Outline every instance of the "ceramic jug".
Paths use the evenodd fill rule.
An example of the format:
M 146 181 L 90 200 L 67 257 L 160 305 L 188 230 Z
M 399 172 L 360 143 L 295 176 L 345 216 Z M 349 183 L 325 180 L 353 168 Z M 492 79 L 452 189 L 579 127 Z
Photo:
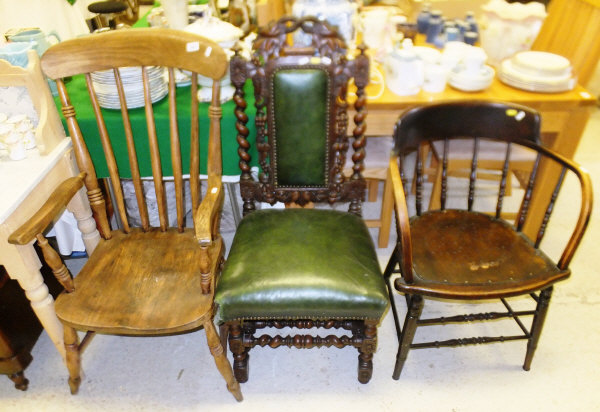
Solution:
M 28 43 L 8 43 L 0 47 L 0 59 L 8 61 L 12 65 L 21 67 L 25 68 L 28 63 L 28 55 L 27 57 L 28 50 L 32 48 L 32 44 Z
M 17 32 L 8 36 L 8 40 L 11 42 L 25 42 L 32 43 L 34 48 L 40 57 L 49 48 L 51 44 L 48 40 L 51 36 L 55 38 L 56 42 L 60 42 L 61 40 L 57 33 L 54 31 L 50 31 L 47 35 L 41 30 L 36 28 L 34 29 L 29 29 Z
M 49 32 L 47 36 L 40 28 L 31 28 L 33 29 L 18 30 L 8 36 L 8 41 L 15 43 L 30 43 L 40 57 L 41 57 L 45 51 L 49 48 L 51 44 L 48 39 L 53 36 L 56 42 L 60 42 L 61 40 L 58 34 L 54 31 Z M 55 82 L 49 79 L 48 82 L 51 92 L 54 96 L 58 95 L 57 87 Z
M 374 50 L 378 50 L 386 48 L 389 44 L 391 39 L 389 39 L 388 32 L 391 15 L 388 9 L 382 8 L 373 8 L 368 10 L 361 12 L 359 16 L 359 27 L 362 33 L 362 39 L 366 46 Z

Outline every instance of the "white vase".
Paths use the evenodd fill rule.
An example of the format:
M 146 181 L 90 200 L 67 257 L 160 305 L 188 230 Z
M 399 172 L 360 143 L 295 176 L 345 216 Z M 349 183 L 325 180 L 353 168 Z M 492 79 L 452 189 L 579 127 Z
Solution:
M 517 3 L 508 3 L 503 0 L 492 0 L 482 6 L 483 14 L 480 27 L 481 45 L 488 55 L 488 62 L 497 67 L 502 61 L 520 51 L 529 50 L 539 31 L 546 15 L 545 7 L 542 3 L 533 2 L 525 4 Z

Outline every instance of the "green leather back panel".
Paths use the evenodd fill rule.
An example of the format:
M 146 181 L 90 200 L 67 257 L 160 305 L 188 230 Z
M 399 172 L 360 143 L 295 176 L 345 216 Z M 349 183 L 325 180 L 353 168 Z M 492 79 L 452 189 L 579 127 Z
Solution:
M 326 71 L 316 69 L 283 69 L 276 72 L 273 79 L 273 96 L 272 109 L 275 115 L 274 122 L 275 163 L 276 167 L 276 186 L 325 186 L 327 182 L 328 97 L 328 80 Z
M 337 211 L 314 209 L 291 209 L 277 210 L 258 210 L 246 216 L 238 227 L 231 250 L 216 289 L 215 300 L 218 304 L 219 322 L 247 318 L 333 319 L 338 318 L 381 319 L 388 306 L 388 294 L 370 235 L 362 219 L 352 214 Z

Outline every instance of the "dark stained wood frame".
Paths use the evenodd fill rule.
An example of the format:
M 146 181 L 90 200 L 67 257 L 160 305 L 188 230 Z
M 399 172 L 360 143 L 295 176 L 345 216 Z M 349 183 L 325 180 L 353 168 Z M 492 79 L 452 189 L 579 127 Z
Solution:
M 361 172 L 363 167 L 367 110 L 365 88 L 369 79 L 369 60 L 363 47 L 359 47 L 359 55 L 347 60 L 345 44 L 337 32 L 326 23 L 311 17 L 300 18 L 284 17 L 261 30 L 254 44 L 254 53 L 250 62 L 246 60 L 237 52 L 231 59 L 230 70 L 232 82 L 236 89 L 234 96 L 241 174 L 240 185 L 245 215 L 255 210 L 255 201 L 271 203 L 279 202 L 304 206 L 312 202 L 350 202 L 349 212 L 360 216 L 366 185 Z M 273 73 L 281 68 L 320 68 L 328 73 L 331 99 L 329 118 L 327 184 L 322 187 L 287 187 L 278 185 L 271 168 L 274 157 L 272 126 L 267 125 L 272 117 L 270 104 L 272 100 L 270 82 Z M 367 383 L 371 379 L 373 366 L 372 359 L 376 348 L 378 319 L 357 320 L 353 319 L 269 319 L 265 320 L 240 319 L 222 324 L 221 329 L 222 340 L 229 336 L 229 346 L 234 358 L 234 374 L 239 382 L 247 382 L 249 350 L 256 346 L 276 348 L 281 346 L 301 348 L 354 346 L 359 352 L 358 378 L 361 383 Z M 251 175 L 248 135 L 249 136 L 247 108 L 243 89 L 248 79 L 253 80 L 256 110 L 255 120 L 256 142 L 261 170 L 257 181 Z M 349 178 L 342 174 L 350 143 L 347 134 L 348 123 L 347 102 L 348 84 L 352 78 L 356 87 L 355 113 L 352 146 L 353 172 Z M 351 332 L 350 336 L 329 335 L 325 337 L 306 335 L 282 336 L 256 335 L 257 330 L 265 328 L 281 329 L 287 327 L 306 329 L 343 329 Z M 310 46 L 292 45 L 293 33 L 301 30 L 312 35 Z
M 429 284 L 424 287 L 415 282 L 411 230 L 411 223 L 423 214 L 424 167 L 420 153 L 416 157 L 416 216 L 410 218 L 405 194 L 410 187 L 403 171 L 403 158 L 406 153 L 416 150 L 420 152 L 435 139 L 445 140 L 442 161 L 441 210 L 445 209 L 447 185 L 448 139 L 466 136 L 423 136 L 419 138 L 418 133 L 411 133 L 416 146 L 402 144 L 399 129 L 403 119 L 428 107 L 423 107 L 407 112 L 398 120 L 394 136 L 396 140 L 396 156 L 391 158 L 388 172 L 393 188 L 398 238 L 396 246 L 384 272 L 388 286 L 399 344 L 393 378 L 398 380 L 410 349 L 457 346 L 517 340 L 528 340 L 523 370 L 529 370 L 541 333 L 551 298 L 554 283 L 570 276 L 569 265 L 586 229 L 592 208 L 592 188 L 589 175 L 573 162 L 531 141 L 508 136 L 503 140 L 508 142 L 504 166 L 499 186 L 495 219 L 500 219 L 506 188 L 506 179 L 512 146 L 521 145 L 538 153 L 527 183 L 518 214 L 513 227 L 516 233 L 520 233 L 528 217 L 530 200 L 535 186 L 541 184 L 554 185 L 553 195 L 548 204 L 532 245 L 537 251 L 545 234 L 559 192 L 567 174 L 572 174 L 581 186 L 581 204 L 578 217 L 556 265 L 559 271 L 558 275 L 542 278 L 532 282 L 516 281 L 497 289 L 492 286 L 483 288 L 466 287 L 456 284 Z M 461 338 L 430 342 L 412 343 L 417 326 L 492 320 L 503 318 L 512 318 L 522 331 L 522 335 Z M 421 319 L 424 302 L 423 296 L 454 300 L 500 299 L 507 312 L 488 312 L 427 319 Z M 393 296 L 392 278 L 393 274 L 401 274 L 394 282 L 395 289 L 405 295 L 408 309 L 402 328 Z M 529 294 L 536 303 L 534 310 L 514 311 L 505 298 Z M 472 213 L 475 183 L 477 176 L 477 145 L 475 143 L 471 171 L 469 176 L 468 211 Z M 537 175 L 541 167 L 559 169 L 558 178 L 553 182 L 541 182 Z M 533 316 L 531 327 L 527 328 L 521 320 L 521 316 Z M 467 107 L 476 102 L 450 104 Z M 500 103 L 488 103 L 489 107 Z M 399 147 L 406 147 L 406 152 L 402 151 Z M 473 139 L 485 140 L 484 136 Z
M 255 43 L 255 53 L 249 62 L 238 54 L 231 59 L 231 80 L 236 89 L 234 97 L 237 123 L 241 176 L 240 184 L 245 214 L 255 209 L 254 201 L 293 203 L 304 205 L 310 202 L 330 202 L 351 201 L 350 212 L 360 215 L 361 211 L 360 203 L 364 197 L 365 183 L 361 174 L 363 167 L 366 123 L 366 95 L 364 89 L 368 83 L 369 61 L 363 50 L 352 60 L 346 60 L 345 45 L 334 29 L 314 18 L 296 19 L 285 17 L 261 31 Z M 328 187 L 303 188 L 278 187 L 271 169 L 271 162 L 274 157 L 272 127 L 267 126 L 269 106 L 272 99 L 270 85 L 266 82 L 277 69 L 303 67 L 319 68 L 328 72 L 330 79 L 330 93 L 334 97 L 329 122 L 329 142 Z M 256 106 L 255 125 L 257 133 L 256 141 L 261 172 L 257 182 L 251 175 L 248 135 L 246 107 L 243 88 L 247 79 L 253 79 Z M 346 152 L 350 146 L 347 136 L 348 116 L 347 89 L 349 80 L 353 78 L 357 88 L 357 98 L 354 104 L 355 111 L 353 137 L 353 172 L 350 179 L 344 179 L 343 172 Z M 291 47 L 288 41 L 290 33 L 302 30 L 313 35 L 311 47 Z M 329 59 L 331 65 L 323 64 L 323 59 Z

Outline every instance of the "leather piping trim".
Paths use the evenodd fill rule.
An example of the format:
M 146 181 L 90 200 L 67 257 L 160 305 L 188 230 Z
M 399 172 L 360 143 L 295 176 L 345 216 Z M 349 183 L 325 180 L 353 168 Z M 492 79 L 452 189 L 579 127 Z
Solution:
M 383 318 L 383 313 L 380 318 L 358 317 L 317 317 L 305 316 L 283 317 L 276 317 L 272 316 L 262 317 L 244 317 L 225 320 L 221 320 L 224 322 L 244 321 L 247 320 L 249 321 L 260 320 L 319 320 L 323 321 L 330 320 L 361 320 L 365 321 L 370 320 L 375 321 L 379 321 Z

